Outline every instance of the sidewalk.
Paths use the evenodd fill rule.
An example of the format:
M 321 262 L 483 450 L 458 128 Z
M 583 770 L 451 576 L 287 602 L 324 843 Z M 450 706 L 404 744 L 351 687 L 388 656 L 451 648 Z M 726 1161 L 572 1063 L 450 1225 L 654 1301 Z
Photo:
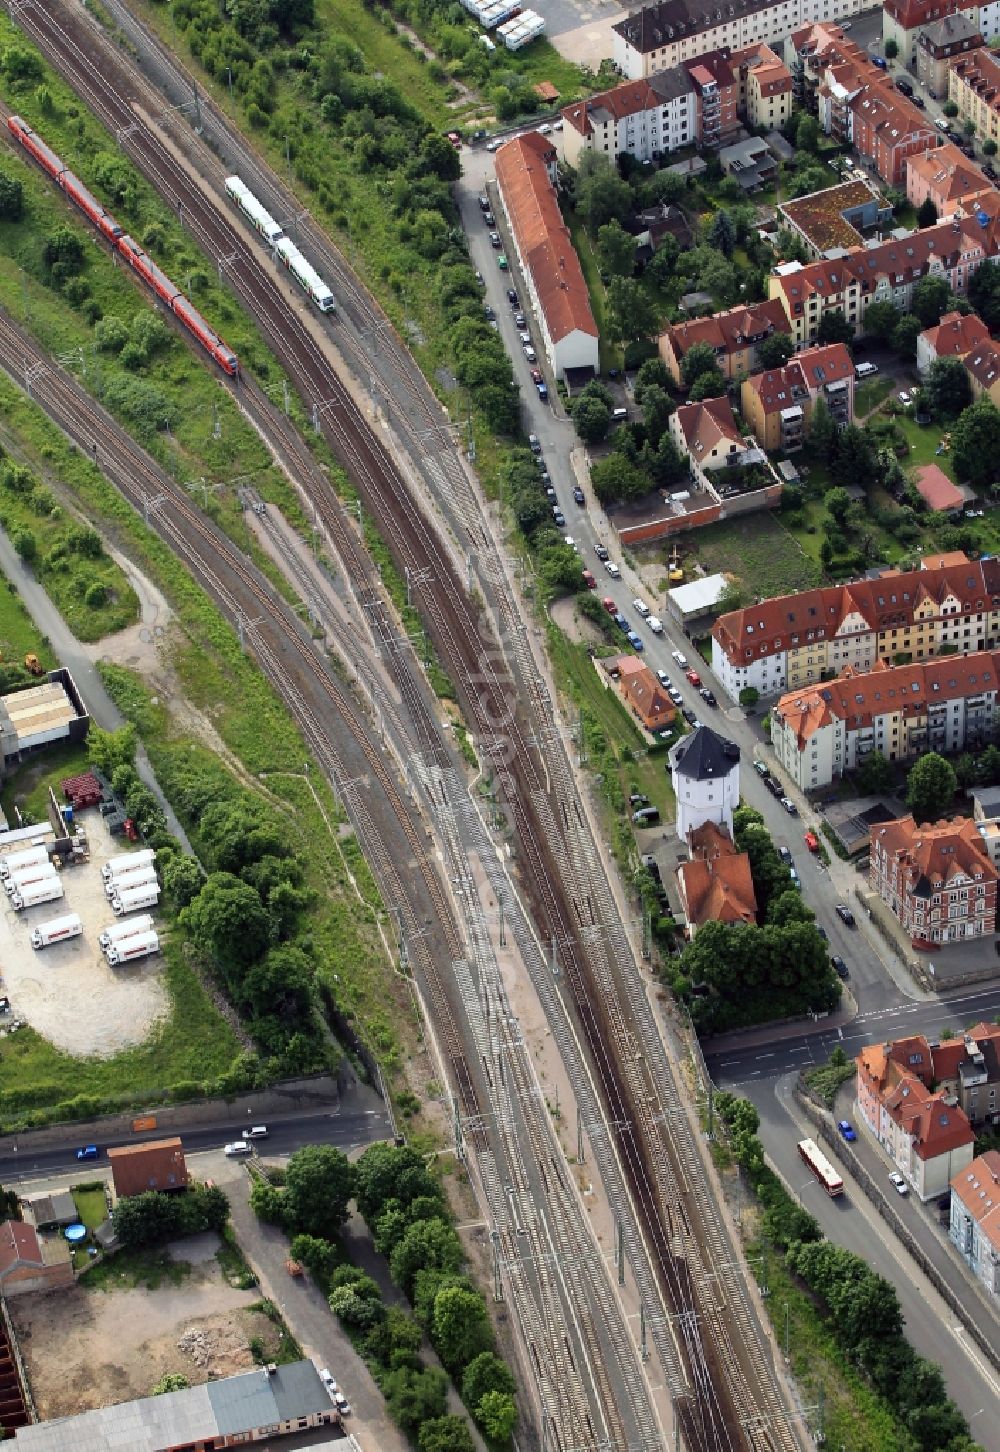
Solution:
M 833 1031 L 853 1023 L 857 1015 L 857 1007 L 846 984 L 840 1008 L 826 1016 L 806 1016 L 739 1029 L 701 1040 L 702 1053 L 707 1057 L 726 1051 L 763 1046 L 772 1046 L 777 1042 L 802 1037 L 804 1032 L 810 1034 Z

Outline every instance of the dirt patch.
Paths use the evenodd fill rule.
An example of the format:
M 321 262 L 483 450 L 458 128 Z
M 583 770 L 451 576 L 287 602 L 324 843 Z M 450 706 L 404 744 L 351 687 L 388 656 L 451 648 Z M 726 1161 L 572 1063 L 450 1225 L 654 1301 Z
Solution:
M 109 661 L 131 669 L 144 676 L 152 673 L 160 663 L 160 644 L 173 617 L 166 599 L 151 581 L 139 571 L 133 562 L 114 548 L 109 546 L 109 552 L 122 570 L 140 601 L 140 618 L 136 624 L 83 648 L 95 660 Z
M 550 608 L 551 618 L 571 641 L 599 646 L 606 644 L 601 633 L 593 623 L 578 612 L 574 597 L 557 600 Z
M 259 1337 L 266 1355 L 277 1349 L 277 1329 L 262 1313 L 251 1309 L 260 1292 L 235 1290 L 225 1282 L 214 1256 L 210 1260 L 199 1256 L 179 1284 L 162 1284 L 155 1290 L 141 1288 L 91 1290 L 80 1284 L 52 1295 L 26 1296 L 8 1303 L 39 1415 L 45 1420 L 147 1395 L 167 1372 L 181 1372 L 192 1385 L 233 1374 L 255 1365 L 250 1342 Z M 184 1260 L 185 1246 L 175 1247 L 174 1259 Z
M 15 1015 L 61 1050 L 80 1057 L 107 1056 L 143 1042 L 169 1006 L 162 980 L 162 959 L 158 955 L 116 968 L 109 967 L 97 940 L 102 929 L 117 921 L 104 893 L 100 865 L 129 848 L 123 840 L 112 838 L 98 812 L 89 810 L 84 818 L 90 849 L 90 862 L 62 869 L 63 899 L 14 912 L 3 894 L 3 980 Z M 82 935 L 35 952 L 29 936 L 34 926 L 73 912 L 81 916 Z

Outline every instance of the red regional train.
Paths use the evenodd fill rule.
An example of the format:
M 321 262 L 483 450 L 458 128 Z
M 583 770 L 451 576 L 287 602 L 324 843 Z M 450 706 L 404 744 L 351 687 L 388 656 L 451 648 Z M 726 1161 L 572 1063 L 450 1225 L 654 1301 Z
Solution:
M 222 341 L 184 295 L 130 236 L 125 235 L 123 228 L 21 117 L 12 114 L 7 122 L 10 132 L 85 214 L 132 268 L 175 314 L 181 323 L 197 340 L 228 375 L 237 377 L 239 370 L 238 356 Z

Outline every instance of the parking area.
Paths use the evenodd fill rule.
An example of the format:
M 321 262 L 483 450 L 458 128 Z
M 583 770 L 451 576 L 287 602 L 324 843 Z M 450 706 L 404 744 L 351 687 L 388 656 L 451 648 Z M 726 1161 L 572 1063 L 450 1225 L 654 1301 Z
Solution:
M 2 991 L 10 1000 L 10 1011 L 0 1019 L 0 1034 L 11 1033 L 15 1022 L 24 1022 L 56 1047 L 77 1057 L 108 1056 L 146 1040 L 155 1022 L 168 1011 L 168 998 L 162 983 L 162 961 L 159 954 L 116 968 L 109 967 L 98 941 L 99 934 L 116 920 L 105 894 L 100 869 L 105 862 L 129 849 L 129 844 L 111 836 L 98 811 L 90 809 L 76 819 L 86 830 L 90 852 L 88 861 L 62 867 L 59 874 L 64 891 L 63 898 L 14 912 L 7 892 L 2 893 L 3 929 Z M 79 936 L 35 950 L 31 944 L 32 929 L 69 914 L 78 914 L 83 928 Z

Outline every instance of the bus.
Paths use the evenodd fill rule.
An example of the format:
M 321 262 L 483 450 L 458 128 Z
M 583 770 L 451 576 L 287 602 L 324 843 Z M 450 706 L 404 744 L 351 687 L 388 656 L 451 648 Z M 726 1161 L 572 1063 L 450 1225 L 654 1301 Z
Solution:
M 844 1189 L 843 1180 L 820 1150 L 812 1139 L 806 1139 L 798 1143 L 798 1151 L 800 1156 L 830 1197 L 842 1195 Z

